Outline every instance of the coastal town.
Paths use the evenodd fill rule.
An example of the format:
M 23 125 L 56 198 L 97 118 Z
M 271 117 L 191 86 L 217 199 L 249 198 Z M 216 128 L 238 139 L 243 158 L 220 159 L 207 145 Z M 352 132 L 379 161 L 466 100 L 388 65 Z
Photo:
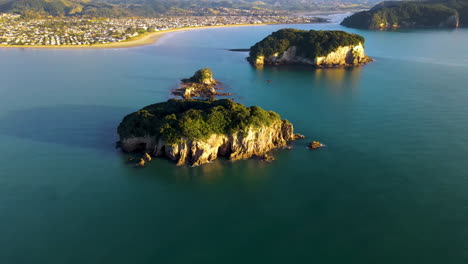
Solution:
M 129 41 L 147 33 L 183 28 L 196 27 L 211 26 L 255 24 L 299 24 L 325 22 L 325 20 L 320 18 L 283 15 L 247 15 L 225 16 L 163 16 L 155 18 L 107 18 L 93 19 L 74 17 L 56 18 L 24 19 L 20 16 L 15 14 L 0 14 L 0 45 L 7 46 L 38 46 L 89 45 L 104 44 Z

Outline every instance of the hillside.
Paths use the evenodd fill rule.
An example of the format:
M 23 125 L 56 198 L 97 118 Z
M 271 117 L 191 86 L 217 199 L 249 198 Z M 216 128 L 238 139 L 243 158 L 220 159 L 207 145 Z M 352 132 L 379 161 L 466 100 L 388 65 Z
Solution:
M 170 15 L 215 15 L 223 12 L 229 9 L 229 13 L 236 15 L 242 14 L 242 10 L 248 10 L 247 14 L 281 12 L 328 11 L 345 11 L 368 8 L 368 1 L 360 0 L 323 2 L 325 1 L 279 0 L 252 1 L 238 0 L 197 0 L 193 1 L 189 0 L 0 0 L 0 12 L 7 13 L 15 13 L 33 17 L 36 16 L 80 16 L 103 17 L 142 16 L 150 17 L 163 14 Z
M 423 2 L 397 1 L 388 1 L 380 3 L 369 10 L 356 13 L 349 17 L 345 18 L 341 24 L 345 26 L 354 28 L 373 29 L 406 28 L 452 28 L 468 25 L 468 1 L 464 0 L 455 0 L 453 1 L 427 1 Z
M 79 16 L 102 17 L 118 17 L 130 15 L 129 11 L 119 6 L 105 3 L 92 2 L 89 0 L 5 0 L 0 3 L 0 12 L 5 13 L 15 13 L 20 14 L 26 17 L 51 16 Z

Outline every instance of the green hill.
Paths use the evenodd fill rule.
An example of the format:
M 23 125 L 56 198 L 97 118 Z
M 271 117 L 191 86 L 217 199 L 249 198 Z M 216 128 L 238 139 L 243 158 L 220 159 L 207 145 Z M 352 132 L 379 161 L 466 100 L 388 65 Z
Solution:
M 368 0 L 351 0 L 351 2 L 342 0 L 330 3 L 312 0 L 308 1 L 298 0 L 265 0 L 261 1 L 255 0 L 0 0 L 0 12 L 21 14 L 27 16 L 81 16 L 108 17 L 131 16 L 139 16 L 154 17 L 162 14 L 175 15 L 182 15 L 186 14 L 197 15 L 206 15 L 210 14 L 210 9 L 224 9 L 224 8 L 241 10 L 256 11 L 304 12 L 309 11 L 342 11 L 354 8 L 354 10 L 367 7 Z M 342 1 L 343 4 L 338 4 Z
M 12 0 L 0 1 L 0 12 L 5 13 L 13 13 L 20 14 L 26 17 L 53 16 L 80 16 L 103 17 L 116 17 L 130 15 L 129 11 L 119 6 L 105 3 L 98 3 L 87 0 Z
M 354 28 L 375 29 L 404 28 L 420 28 L 424 27 L 431 28 L 454 28 L 460 26 L 468 26 L 468 0 L 454 0 L 452 1 L 426 1 L 422 2 L 398 1 L 388 1 L 380 3 L 369 10 L 356 13 L 351 16 L 344 19 L 341 25 Z

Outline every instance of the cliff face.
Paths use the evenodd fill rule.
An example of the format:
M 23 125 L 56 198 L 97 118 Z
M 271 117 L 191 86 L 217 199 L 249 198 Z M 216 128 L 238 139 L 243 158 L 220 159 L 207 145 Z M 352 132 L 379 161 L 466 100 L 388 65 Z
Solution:
M 247 159 L 256 156 L 260 157 L 273 149 L 287 146 L 288 142 L 295 139 L 292 124 L 284 120 L 278 120 L 269 126 L 264 126 L 257 128 L 251 128 L 243 132 L 238 132 L 230 135 L 220 134 L 214 134 L 205 140 L 183 140 L 179 143 L 173 144 L 168 143 L 150 136 L 142 137 L 133 137 L 121 140 L 121 148 L 127 152 L 144 151 L 156 156 L 166 157 L 177 162 L 177 166 L 185 164 L 195 166 L 201 165 L 214 160 L 220 156 L 233 160 Z
M 248 61 L 256 66 L 261 65 L 301 64 L 310 65 L 321 68 L 332 67 L 344 67 L 364 64 L 373 60 L 364 54 L 364 48 L 365 38 L 359 35 L 337 30 L 314 30 L 280 29 L 258 42 L 250 48 Z
M 460 24 L 460 19 L 458 15 L 453 15 L 449 17 L 444 21 L 442 21 L 439 25 L 439 27 L 444 28 L 458 28 Z
M 338 67 L 360 65 L 370 62 L 372 59 L 365 55 L 364 48 L 361 42 L 357 45 L 343 46 L 338 47 L 336 50 L 329 53 L 325 56 L 318 56 L 313 59 L 305 58 L 297 55 L 297 47 L 295 46 L 289 47 L 286 51 L 281 54 L 276 53 L 269 57 L 257 56 L 254 60 L 254 65 L 262 65 L 266 64 L 271 65 L 294 64 L 301 64 L 312 65 L 318 67 Z

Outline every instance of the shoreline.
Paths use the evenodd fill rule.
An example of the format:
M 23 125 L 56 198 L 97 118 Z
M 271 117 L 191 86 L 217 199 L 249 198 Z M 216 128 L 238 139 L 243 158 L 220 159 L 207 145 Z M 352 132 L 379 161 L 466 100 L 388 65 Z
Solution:
M 280 24 L 282 23 L 260 23 L 258 24 L 236 24 L 222 25 L 208 26 L 190 27 L 178 28 L 147 33 L 137 36 L 132 39 L 120 42 L 116 42 L 103 44 L 85 45 L 1 45 L 0 43 L 0 48 L 33 49 L 99 49 L 122 48 L 128 48 L 148 45 L 157 42 L 157 40 L 163 36 L 168 33 L 201 29 L 229 27 L 256 26 L 260 26 Z

